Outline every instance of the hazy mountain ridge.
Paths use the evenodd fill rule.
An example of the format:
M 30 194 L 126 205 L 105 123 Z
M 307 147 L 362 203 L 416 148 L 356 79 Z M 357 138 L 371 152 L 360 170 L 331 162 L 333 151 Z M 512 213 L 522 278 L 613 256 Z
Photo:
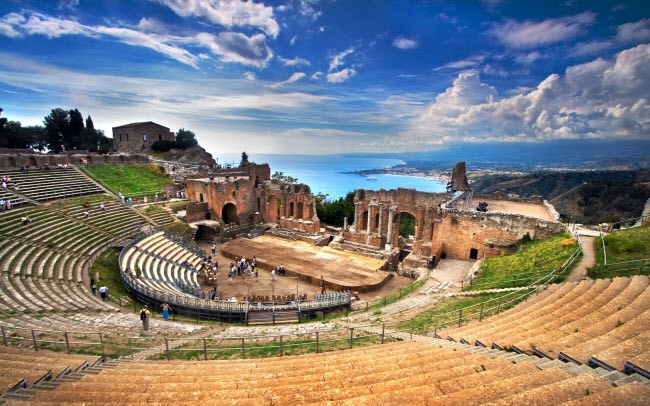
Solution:
M 613 222 L 640 216 L 644 205 L 650 196 L 650 168 L 633 171 L 596 171 L 574 172 L 541 172 L 523 176 L 501 175 L 487 175 L 476 179 L 472 184 L 472 188 L 479 193 L 491 194 L 496 191 L 518 194 L 523 197 L 540 195 L 551 202 L 559 212 L 567 215 L 571 221 L 585 223 Z

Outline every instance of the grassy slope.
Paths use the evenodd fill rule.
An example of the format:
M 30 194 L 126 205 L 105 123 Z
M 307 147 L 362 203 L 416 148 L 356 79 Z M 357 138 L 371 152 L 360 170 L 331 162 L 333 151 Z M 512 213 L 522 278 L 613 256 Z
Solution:
M 547 274 L 554 269 L 558 269 L 577 248 L 576 243 L 563 247 L 561 243 L 571 237 L 565 234 L 560 234 L 544 240 L 536 240 L 521 244 L 518 250 L 515 254 L 497 257 L 487 258 L 482 265 L 480 273 L 466 290 L 474 290 L 500 288 L 520 286 L 527 286 L 536 279 Z
M 155 164 L 131 165 L 108 164 L 104 165 L 91 165 L 86 167 L 85 170 L 100 180 L 110 189 L 117 193 L 121 192 L 126 196 L 141 195 L 147 193 L 153 193 L 161 191 L 163 187 L 172 183 L 171 179 Z
M 604 237 L 608 267 L 604 268 L 604 258 L 602 248 L 602 242 L 600 238 L 596 238 L 594 242 L 594 247 L 596 255 L 596 265 L 588 271 L 589 276 L 593 278 L 603 278 L 607 277 L 633 275 L 641 273 L 650 275 L 650 224 L 645 226 L 616 231 Z M 613 265 L 616 263 L 631 261 L 641 260 L 646 259 L 645 263 L 639 262 L 628 264 Z M 625 270 L 623 269 L 631 267 L 633 269 Z

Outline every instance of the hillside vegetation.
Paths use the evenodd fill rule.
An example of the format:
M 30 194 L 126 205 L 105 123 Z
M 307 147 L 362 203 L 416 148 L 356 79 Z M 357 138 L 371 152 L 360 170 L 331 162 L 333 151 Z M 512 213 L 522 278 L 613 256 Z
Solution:
M 499 191 L 517 194 L 523 197 L 540 195 L 551 202 L 559 212 L 564 214 L 567 221 L 589 224 L 619 221 L 640 216 L 645 203 L 650 197 L 650 169 L 633 171 L 600 171 L 578 172 L 548 172 L 536 173 L 524 176 L 512 176 L 496 175 L 481 177 L 471 185 L 476 191 L 487 194 Z
M 99 180 L 101 184 L 115 193 L 121 193 L 126 197 L 132 196 L 135 199 L 145 195 L 149 196 L 155 193 L 162 191 L 163 187 L 172 184 L 171 180 L 158 165 L 152 164 L 134 165 L 106 164 L 104 165 L 90 165 L 82 169 L 94 178 Z
M 603 250 L 603 242 L 600 238 L 596 238 L 594 242 L 594 249 L 596 253 L 596 265 L 588 271 L 589 276 L 593 278 L 600 278 L 641 274 L 650 274 L 650 225 L 615 231 L 603 237 L 606 252 L 607 262 L 607 266 L 605 266 L 605 260 Z
M 576 242 L 567 234 L 559 234 L 547 239 L 521 242 L 516 253 L 509 255 L 487 258 L 481 266 L 479 274 L 465 290 L 478 290 L 527 286 L 539 279 L 553 270 L 561 268 L 562 264 L 566 261 L 577 248 Z

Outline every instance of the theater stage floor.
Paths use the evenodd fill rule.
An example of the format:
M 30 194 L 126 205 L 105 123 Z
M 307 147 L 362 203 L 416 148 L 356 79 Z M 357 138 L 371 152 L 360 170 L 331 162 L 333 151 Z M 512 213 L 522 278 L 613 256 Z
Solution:
M 319 247 L 303 241 L 293 241 L 266 235 L 251 239 L 241 238 L 224 243 L 221 247 L 222 254 L 226 257 L 231 258 L 244 256 L 248 261 L 254 256 L 259 267 L 269 270 L 283 263 L 286 270 L 286 276 L 298 276 L 304 281 L 316 286 L 322 274 L 329 290 L 336 290 L 347 289 L 364 291 L 378 289 L 391 277 L 391 273 L 379 270 L 385 261 L 356 254 L 338 251 L 327 247 Z

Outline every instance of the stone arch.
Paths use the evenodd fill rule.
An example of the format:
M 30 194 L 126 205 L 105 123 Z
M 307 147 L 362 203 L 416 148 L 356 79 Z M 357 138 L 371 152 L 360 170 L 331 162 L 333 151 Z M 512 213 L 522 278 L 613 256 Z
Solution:
M 303 217 L 303 215 L 304 207 L 302 202 L 298 202 L 297 205 L 295 218 L 300 219 L 304 218 Z
M 14 168 L 18 165 L 16 165 L 16 161 L 14 157 L 13 156 L 9 156 L 8 159 L 8 166 L 12 168 Z
M 30 156 L 28 162 L 29 160 L 29 166 L 35 166 L 33 167 L 37 166 L 37 162 L 35 157 L 34 156 Z
M 474 248 L 471 248 L 470 251 L 469 255 L 469 259 L 478 259 L 478 249 Z
M 237 210 L 236 206 L 232 203 L 228 203 L 223 206 L 222 211 L 222 215 L 221 217 L 225 224 L 238 224 Z
M 256 199 L 256 212 L 259 213 L 261 212 L 261 199 L 262 198 L 258 197 Z
M 266 199 L 265 216 L 265 221 L 273 223 L 278 223 L 281 216 L 281 205 L 282 207 L 281 201 L 277 196 L 271 195 Z
M 295 213 L 294 212 L 294 202 L 290 202 L 289 205 L 289 210 L 288 217 L 294 217 Z
M 400 227 L 402 223 L 408 221 L 412 223 L 412 235 L 410 231 L 408 237 L 403 235 L 404 238 L 411 238 L 409 237 L 417 238 L 419 225 L 418 222 L 418 217 L 414 213 L 407 209 L 401 209 L 395 217 L 395 222 L 394 227 L 396 227 L 397 233 L 399 235 L 401 231 L 402 227 Z M 411 229 L 410 225 L 408 228 Z
M 200 193 L 199 196 L 199 202 L 202 202 L 200 203 L 204 202 L 204 197 L 203 193 Z
M 375 230 L 379 230 L 381 226 L 380 221 L 380 216 L 378 211 L 375 215 L 373 227 Z
M 51 155 L 48 159 L 48 164 L 52 166 L 55 166 L 56 164 L 56 157 L 52 156 Z

